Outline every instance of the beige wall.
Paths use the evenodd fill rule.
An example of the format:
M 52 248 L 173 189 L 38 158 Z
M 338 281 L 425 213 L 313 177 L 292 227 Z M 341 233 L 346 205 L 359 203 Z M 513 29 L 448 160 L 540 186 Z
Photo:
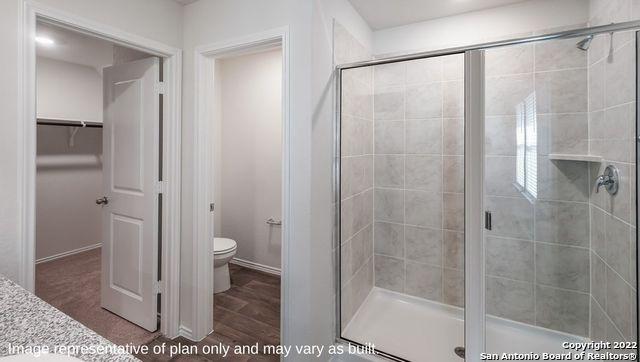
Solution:
M 102 121 L 102 76 L 95 68 L 37 56 L 36 68 L 37 74 L 37 114 L 39 118 L 67 119 L 100 122 Z
M 38 126 L 38 146 L 36 188 L 36 260 L 49 257 L 100 244 L 102 240 L 101 210 L 94 200 L 101 196 L 102 190 L 102 128 L 80 128 L 74 137 L 74 146 L 69 146 L 69 135 L 70 127 L 48 126 Z
M 220 198 L 216 200 L 216 213 L 221 215 L 221 222 L 215 230 L 215 236 L 231 238 L 237 242 L 238 248 L 235 258 L 275 268 L 280 269 L 281 227 L 267 225 L 266 220 L 271 217 L 277 220 L 282 219 L 282 116 L 281 107 L 282 63 L 281 48 L 269 51 L 225 59 L 219 63 L 222 121 L 220 137 L 221 147 L 219 156 L 213 156 L 221 161 L 214 165 L 214 173 L 220 174 L 220 183 L 213 185 L 220 190 L 213 190 Z
M 95 245 L 101 243 L 101 213 L 95 202 L 102 192 L 102 130 L 94 128 L 80 129 L 74 137 L 74 145 L 69 144 L 71 127 L 38 126 L 37 142 L 36 209 L 36 260 L 50 257 Z M 91 121 L 102 121 L 102 78 L 95 68 L 46 58 L 37 57 L 37 113 L 39 117 Z
M 22 243 L 19 229 L 20 217 L 19 192 L 21 185 L 18 185 L 18 158 L 19 154 L 17 138 L 21 118 L 20 92 L 22 88 L 22 79 L 20 73 L 21 37 L 22 19 L 21 14 L 22 4 L 21 0 L 0 1 L 0 45 L 3 50 L 0 54 L 0 81 L 3 85 L 0 89 L 0 143 L 0 168 L 2 172 L 0 179 L 0 202 L 3 206 L 0 210 L 0 273 L 18 282 L 20 277 L 19 265 Z

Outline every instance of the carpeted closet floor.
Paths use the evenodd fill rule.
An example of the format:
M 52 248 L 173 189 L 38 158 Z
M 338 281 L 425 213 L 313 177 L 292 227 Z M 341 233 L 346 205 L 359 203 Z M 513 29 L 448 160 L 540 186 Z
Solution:
M 88 251 L 36 265 L 36 295 L 107 339 L 117 344 L 124 344 L 131 343 L 137 345 L 145 344 L 153 340 L 158 336 L 160 332 L 150 332 L 102 308 L 100 302 L 101 248 Z

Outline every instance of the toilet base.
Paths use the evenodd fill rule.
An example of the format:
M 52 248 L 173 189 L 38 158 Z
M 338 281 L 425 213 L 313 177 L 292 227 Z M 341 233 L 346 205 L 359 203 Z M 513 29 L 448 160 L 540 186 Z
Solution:
M 225 263 L 224 265 L 214 268 L 214 294 L 226 291 L 230 288 L 230 277 L 228 263 Z

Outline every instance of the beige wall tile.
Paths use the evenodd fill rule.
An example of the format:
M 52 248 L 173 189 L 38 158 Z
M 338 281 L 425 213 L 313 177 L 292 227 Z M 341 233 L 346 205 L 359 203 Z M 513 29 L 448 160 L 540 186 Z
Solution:
M 407 294 L 416 296 L 435 301 L 442 301 L 442 268 L 408 261 L 406 263 L 406 280 L 405 291 Z
M 536 291 L 536 322 L 539 326 L 586 337 L 589 333 L 589 294 L 575 292 L 552 288 L 541 286 L 537 286 Z
M 375 221 L 383 221 L 399 223 L 404 223 L 404 197 L 405 191 L 400 189 L 391 189 L 375 188 Z
M 404 257 L 404 225 L 402 224 L 389 223 L 377 221 L 375 222 L 374 243 L 374 253 L 387 256 L 392 256 L 400 258 Z
M 485 239 L 485 249 L 486 271 L 487 275 L 491 276 L 495 276 L 523 281 L 534 282 L 534 249 L 533 242 L 514 239 L 487 237 Z
M 432 119 L 418 120 L 406 120 L 406 154 L 441 154 L 443 145 L 442 138 L 442 118 L 430 118 Z
M 407 260 L 428 264 L 435 266 L 442 266 L 442 255 L 443 233 L 442 229 L 425 228 L 410 226 L 405 226 L 405 256 Z
M 405 115 L 407 119 L 421 119 L 438 117 L 442 117 L 442 82 L 437 82 L 433 83 L 406 86 L 406 113 Z
M 542 243 L 537 242 L 535 253 L 536 282 L 537 284 L 589 293 L 589 283 L 590 271 L 589 266 L 590 262 L 589 249 Z
M 555 113 L 584 112 L 588 111 L 588 104 L 587 69 L 575 69 L 538 73 L 535 74 L 535 86 L 537 110 L 538 113 Z
M 375 255 L 374 259 L 375 279 L 375 286 L 399 292 L 404 292 L 404 283 L 405 263 L 403 259 L 395 258 L 379 255 Z

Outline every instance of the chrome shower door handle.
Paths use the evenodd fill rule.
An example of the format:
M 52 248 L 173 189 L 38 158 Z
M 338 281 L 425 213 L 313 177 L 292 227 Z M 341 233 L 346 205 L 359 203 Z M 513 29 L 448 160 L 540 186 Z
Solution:
M 96 199 L 95 203 L 98 205 L 107 205 L 109 202 L 108 198 L 105 196 L 102 197 L 97 199 Z

